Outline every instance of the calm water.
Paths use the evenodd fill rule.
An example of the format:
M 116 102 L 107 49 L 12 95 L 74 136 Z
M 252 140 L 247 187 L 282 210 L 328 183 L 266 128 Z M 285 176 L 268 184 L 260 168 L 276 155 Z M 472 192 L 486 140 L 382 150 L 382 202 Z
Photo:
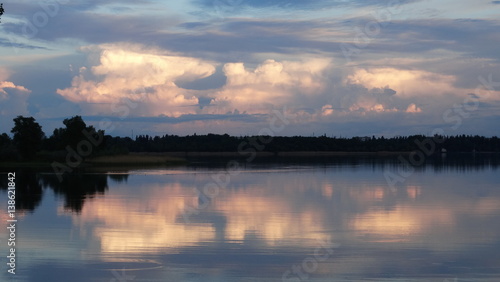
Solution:
M 394 158 L 376 159 L 340 159 L 239 163 L 240 168 L 222 172 L 229 160 L 199 160 L 186 167 L 121 171 L 113 169 L 96 172 L 87 172 L 67 177 L 61 182 L 50 172 L 16 169 L 17 199 L 16 258 L 16 276 L 6 272 L 8 229 L 0 228 L 1 281 L 100 281 L 111 282 L 134 281 L 452 281 L 500 281 L 500 181 L 498 157 L 469 157 L 437 159 L 417 169 L 394 187 L 389 186 L 385 176 L 402 169 Z M 7 171 L 3 170 L 0 195 L 1 224 L 7 226 Z

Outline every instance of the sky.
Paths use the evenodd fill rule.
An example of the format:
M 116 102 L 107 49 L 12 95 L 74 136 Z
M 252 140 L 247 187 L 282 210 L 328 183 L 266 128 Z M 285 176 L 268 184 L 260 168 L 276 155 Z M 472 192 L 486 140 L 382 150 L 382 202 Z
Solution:
M 32 116 L 41 124 L 48 137 L 55 128 L 63 127 L 62 119 L 81 115 L 86 122 L 114 136 L 226 133 L 237 136 L 261 134 L 294 136 L 392 136 L 416 134 L 473 134 L 498 137 L 500 118 L 500 1 L 402 0 L 375 1 L 361 0 L 188 0 L 184 1 L 126 0 L 49 0 L 43 1 L 18 0 L 3 2 L 5 11 L 0 24 L 0 132 L 10 133 L 13 118 L 19 115 Z

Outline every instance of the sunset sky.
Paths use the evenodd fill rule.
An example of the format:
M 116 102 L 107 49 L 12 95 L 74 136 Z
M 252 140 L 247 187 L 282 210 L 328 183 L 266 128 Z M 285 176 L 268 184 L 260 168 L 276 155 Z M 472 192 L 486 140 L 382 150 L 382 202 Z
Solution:
M 106 124 L 106 132 L 111 135 L 128 136 L 140 134 L 213 134 L 250 135 L 271 131 L 274 135 L 383 136 L 439 133 L 449 135 L 464 134 L 499 135 L 500 111 L 500 1 L 403 0 L 397 1 L 337 0 L 188 0 L 184 1 L 126 0 L 38 1 L 4 1 L 5 12 L 0 22 L 0 132 L 10 132 L 16 115 L 34 116 L 50 137 L 54 128 L 63 126 L 62 119 L 81 114 L 87 123 L 99 127 Z M 286 122 L 277 127 L 269 126 L 277 112 L 285 114 Z

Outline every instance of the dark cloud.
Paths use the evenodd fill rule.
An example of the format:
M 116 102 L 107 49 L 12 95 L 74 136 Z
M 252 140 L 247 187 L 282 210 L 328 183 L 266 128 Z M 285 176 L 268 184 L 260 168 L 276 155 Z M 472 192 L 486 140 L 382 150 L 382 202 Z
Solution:
M 263 0 L 215 0 L 217 1 L 209 0 L 194 0 L 193 3 L 200 6 L 207 7 L 211 7 L 217 10 L 227 10 L 231 8 L 235 9 L 245 7 L 252 7 L 256 8 L 271 7 L 292 8 L 311 9 L 316 9 L 321 7 L 330 6 L 339 1 L 325 1 L 303 0 L 296 0 L 292 1 L 284 0 L 273 0 L 269 1 Z
M 209 24 L 204 22 L 188 22 L 180 24 L 177 26 L 183 28 L 188 29 L 196 29 L 203 28 L 209 26 Z
M 213 26 L 209 23 L 187 23 L 179 25 L 172 20 L 152 17 L 145 19 L 141 16 L 109 15 L 86 13 L 77 13 L 73 11 L 62 12 L 42 28 L 36 28 L 36 32 L 33 32 L 36 39 L 52 42 L 63 39 L 71 38 L 97 44 L 123 41 L 160 46 L 166 49 L 191 54 L 199 52 L 208 52 L 220 55 L 227 58 L 228 53 L 236 52 L 242 54 L 265 52 L 294 53 L 301 49 L 331 51 L 335 45 L 328 41 L 306 39 L 302 38 L 312 29 L 330 28 L 323 23 L 314 21 L 263 21 L 241 20 L 227 21 L 220 25 Z M 22 36 L 27 23 L 11 23 L 3 27 L 9 32 Z M 175 26 L 195 30 L 204 29 L 199 32 L 184 32 L 164 31 L 167 26 Z
M 153 117 L 127 117 L 125 120 L 118 117 L 110 116 L 83 116 L 83 120 L 91 122 L 98 122 L 104 120 L 108 120 L 112 122 L 120 122 L 143 123 L 177 124 L 181 123 L 197 121 L 222 120 L 237 121 L 247 123 L 252 123 L 265 121 L 268 115 L 260 114 L 187 114 L 176 117 L 161 116 Z M 68 117 L 57 117 L 55 118 L 50 118 L 50 120 L 62 120 Z
M 382 6 L 388 4 L 384 1 L 356 0 L 349 1 L 345 0 L 214 0 L 193 0 L 192 3 L 204 7 L 211 7 L 222 11 L 224 10 L 235 9 L 244 7 L 261 8 L 267 8 L 272 7 L 310 10 L 321 9 L 330 7 L 349 6 Z M 398 2 L 398 4 L 405 4 L 418 1 L 420 0 L 403 0 Z
M 227 79 L 222 70 L 222 66 L 219 66 L 214 74 L 208 77 L 191 81 L 184 81 L 178 80 L 174 83 L 180 87 L 186 89 L 198 90 L 202 90 L 215 89 L 223 87 L 226 83 Z
M 284 20 L 252 20 L 234 19 L 225 21 L 216 25 L 200 26 L 200 32 L 164 33 L 153 39 L 158 45 L 170 50 L 179 51 L 196 56 L 201 53 L 219 61 L 243 61 L 250 58 L 254 53 L 279 53 L 284 54 L 337 52 L 338 46 L 337 38 L 327 38 L 318 34 L 317 39 L 307 36 L 315 36 L 315 30 L 334 30 L 340 27 L 318 21 Z
M 498 31 L 500 28 L 500 21 L 496 20 L 447 19 L 428 19 L 424 21 L 420 20 L 397 21 L 383 28 L 379 36 L 373 39 L 373 46 L 367 47 L 373 49 L 402 52 L 423 52 L 440 49 L 466 53 L 472 56 L 490 57 L 500 59 L 496 46 L 500 45 L 500 37 L 498 37 Z
M 333 56 L 344 57 L 340 45 L 345 42 L 355 47 L 356 34 L 354 30 L 372 22 L 373 18 L 361 17 L 344 20 L 272 20 L 240 19 L 234 18 L 215 23 L 210 21 L 188 22 L 180 24 L 175 20 L 151 16 L 146 18 L 139 15 L 96 14 L 61 8 L 61 12 L 49 21 L 45 27 L 36 29 L 35 38 L 51 42 L 67 38 L 72 38 L 92 43 L 104 43 L 125 41 L 158 46 L 169 50 L 183 52 L 190 55 L 211 53 L 218 60 L 232 56 L 246 56 L 252 53 L 279 53 L 283 54 L 308 53 L 329 53 Z M 420 20 L 393 21 L 389 24 L 381 26 L 380 33 L 370 38 L 369 44 L 359 49 L 360 53 L 369 56 L 374 54 L 419 53 L 442 49 L 465 53 L 469 56 L 480 56 L 500 59 L 496 46 L 500 45 L 500 39 L 497 32 L 500 28 L 500 20 L 473 20 L 429 19 L 424 21 Z M 26 23 L 9 23 L 3 26 L 6 31 L 23 36 L 23 29 L 26 29 Z M 190 32 L 179 32 L 179 28 Z
M 398 92 L 394 90 L 387 87 L 384 88 L 374 88 L 370 90 L 370 93 L 376 95 L 392 96 L 396 94 Z
M 47 41 L 55 41 L 59 39 L 69 38 L 73 38 L 91 43 L 102 43 L 120 41 L 140 42 L 146 38 L 153 38 L 157 36 L 161 25 L 165 26 L 169 25 L 167 20 L 152 17 L 145 19 L 141 16 L 107 15 L 100 14 L 67 12 L 61 12 L 59 16 L 55 17 L 44 27 L 36 27 L 30 22 L 10 24 L 4 26 L 6 31 L 25 37 L 30 37 Z
M 144 5 L 153 4 L 153 1 L 143 0 L 86 0 L 79 1 L 57 0 L 51 1 L 25 1 L 11 2 L 4 5 L 4 8 L 8 9 L 9 15 L 25 17 L 32 20 L 36 13 L 39 12 L 54 11 L 55 14 L 50 13 L 49 17 L 55 17 L 59 11 L 70 10 L 77 12 L 84 12 L 96 9 L 100 7 L 116 4 L 124 6 L 135 5 Z
M 51 49 L 42 46 L 32 45 L 33 44 L 28 44 L 17 42 L 17 38 L 13 37 L 11 38 L 6 39 L 4 38 L 0 38 L 0 47 L 10 47 L 14 48 L 14 53 L 16 48 L 26 49 L 30 49 L 32 50 L 36 49 L 43 50 L 49 50 Z

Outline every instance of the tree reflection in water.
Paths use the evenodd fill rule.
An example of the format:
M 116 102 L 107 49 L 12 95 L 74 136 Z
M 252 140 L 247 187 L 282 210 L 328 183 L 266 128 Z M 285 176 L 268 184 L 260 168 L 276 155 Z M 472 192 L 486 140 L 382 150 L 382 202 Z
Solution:
M 28 212 L 33 212 L 41 202 L 43 195 L 44 189 L 52 189 L 56 195 L 64 199 L 64 208 L 70 211 L 80 213 L 86 199 L 94 197 L 97 194 L 104 194 L 108 188 L 108 179 L 106 174 L 97 174 L 77 173 L 65 174 L 61 182 L 55 174 L 46 173 L 42 173 L 35 169 L 29 168 L 15 169 L 16 177 L 16 210 Z M 0 185 L 0 190 L 7 190 L 7 178 L 3 176 Z M 127 175 L 113 178 L 116 182 L 119 179 L 126 179 Z
M 83 171 L 65 174 L 61 182 L 55 174 L 35 168 L 17 168 L 11 171 L 16 172 L 16 210 L 21 211 L 33 212 L 40 205 L 45 189 L 52 189 L 56 195 L 64 198 L 64 208 L 72 212 L 81 212 L 86 198 L 91 198 L 98 194 L 103 195 L 108 189 L 108 176 L 114 183 L 122 183 L 128 180 L 128 173 L 108 174 L 106 169 L 90 173 Z M 385 168 L 396 169 L 400 164 L 396 157 L 391 155 L 386 157 L 372 156 L 346 156 L 303 158 L 270 158 L 256 159 L 253 165 L 272 164 L 289 165 L 312 164 L 322 166 L 355 165 L 371 165 L 374 170 L 379 169 L 382 175 Z M 490 168 L 497 169 L 500 165 L 500 154 L 447 154 L 440 156 L 427 158 L 425 165 L 414 167 L 418 170 L 432 169 L 436 171 L 450 170 L 463 171 L 473 170 L 478 171 Z M 6 191 L 8 181 L 6 175 L 0 179 L 0 190 Z M 202 167 L 213 162 L 213 158 L 207 158 L 206 162 L 198 160 Z M 228 162 L 221 162 L 225 165 Z M 207 199 L 199 199 L 202 201 Z
M 15 169 L 15 180 L 16 188 L 15 193 L 16 199 L 15 206 L 17 211 L 33 212 L 37 208 L 41 202 L 43 195 L 43 189 L 40 180 L 40 176 L 37 172 L 36 174 L 34 169 L 28 168 L 22 169 Z M 6 176 L 1 178 L 0 183 L 0 190 L 8 190 L 8 180 Z

